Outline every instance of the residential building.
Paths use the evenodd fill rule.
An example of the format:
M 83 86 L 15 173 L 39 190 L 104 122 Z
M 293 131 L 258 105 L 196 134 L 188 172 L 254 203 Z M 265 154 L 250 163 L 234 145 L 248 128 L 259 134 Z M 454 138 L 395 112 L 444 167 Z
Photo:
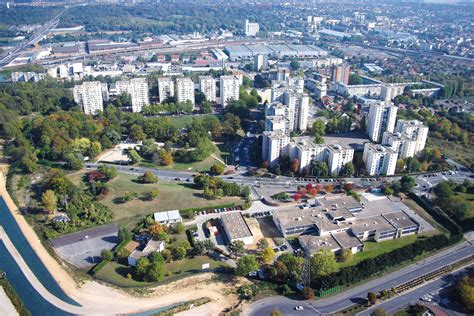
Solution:
M 416 145 L 416 141 L 409 138 L 406 134 L 398 133 L 385 132 L 383 135 L 382 144 L 391 148 L 397 152 L 399 160 L 406 158 L 415 156 Z
M 177 94 L 177 101 L 180 102 L 184 102 L 190 101 L 193 105 L 194 108 L 195 100 L 194 89 L 194 85 L 193 81 L 189 78 L 185 77 L 187 78 L 177 78 L 176 80 Z
M 377 144 L 371 143 L 367 143 L 364 145 L 363 160 L 365 162 L 367 174 L 372 176 L 375 175 L 393 175 L 395 172 L 396 165 L 398 154 L 396 151 L 389 147 Z
M 253 237 L 252 233 L 245 220 L 240 212 L 230 212 L 232 213 L 227 213 L 221 216 L 220 221 L 221 219 L 222 226 L 225 233 L 229 242 L 230 243 L 238 240 L 242 241 L 245 245 L 249 245 L 253 243 Z
M 254 56 L 254 70 L 258 72 L 264 70 L 266 70 L 268 67 L 268 55 L 266 54 L 258 54 Z
M 332 65 L 331 68 L 331 82 L 341 82 L 345 84 L 349 84 L 349 80 L 351 69 L 350 65 L 342 64 L 340 65 Z
M 231 100 L 239 100 L 239 91 L 240 85 L 239 78 L 235 76 L 221 76 L 220 79 L 220 96 L 221 104 L 224 108 L 228 105 Z
M 200 90 L 205 96 L 207 101 L 214 102 L 216 101 L 216 80 L 211 76 L 200 76 L 199 79 Z
M 137 112 L 141 112 L 143 107 L 144 106 L 149 104 L 149 98 L 148 83 L 146 78 L 132 78 L 134 79 L 117 81 L 115 86 L 117 94 L 126 93 L 130 95 L 132 106 L 132 112 L 136 113 Z
M 268 161 L 270 167 L 273 167 L 277 165 L 279 161 L 279 157 L 285 152 L 290 141 L 290 137 L 282 130 L 278 130 L 273 132 L 263 132 L 262 149 L 262 158 L 264 161 Z
M 169 211 L 159 212 L 154 213 L 154 218 L 155 222 L 158 222 L 163 225 L 168 225 L 175 224 L 181 222 L 182 222 L 182 218 L 180 215 L 179 210 L 173 210 Z
M 284 92 L 284 103 L 288 108 L 288 118 L 290 122 L 290 131 L 298 130 L 303 132 L 307 130 L 308 119 L 309 113 L 309 95 L 302 93 Z
M 414 120 L 403 120 L 401 119 L 397 121 L 396 129 L 395 127 L 396 132 L 406 134 L 408 137 L 416 142 L 415 149 L 415 154 L 417 154 L 424 149 L 429 131 L 429 127 L 423 125 L 422 121 Z
M 245 35 L 248 36 L 256 36 L 259 31 L 259 24 L 257 23 L 252 23 L 247 20 L 245 22 Z
M 328 170 L 331 175 L 339 175 L 342 168 L 345 164 L 352 162 L 354 155 L 354 149 L 349 146 L 345 146 L 338 144 L 331 144 L 327 145 L 328 159 L 327 157 L 328 165 Z
M 174 97 L 175 93 L 174 84 L 173 80 L 169 77 L 158 78 L 158 89 L 159 103 L 163 103 L 164 102 L 170 97 Z
M 146 257 L 156 252 L 162 252 L 165 248 L 165 241 L 160 240 L 156 240 L 150 239 L 144 247 L 140 246 L 137 242 L 134 241 L 130 242 L 130 247 L 128 244 L 126 249 L 132 252 L 127 259 L 129 266 L 136 266 L 137 262 L 140 258 Z M 134 249 L 130 249 L 134 247 L 135 245 Z
M 108 100 L 108 92 L 106 83 L 102 83 L 98 81 L 93 81 L 91 82 L 85 82 L 81 85 L 76 85 L 73 89 L 74 101 L 82 107 L 83 111 L 87 114 L 95 114 L 103 111 L 103 102 Z
M 374 102 L 370 104 L 369 111 L 367 126 L 367 132 L 369 137 L 372 141 L 381 142 L 383 133 L 387 131 L 392 132 L 394 131 L 397 112 L 398 108 L 391 103 L 383 102 Z
M 386 84 L 381 87 L 381 90 L 380 99 L 385 101 L 389 101 L 393 100 L 396 96 L 401 95 L 403 94 L 405 87 L 405 85 L 395 84 Z

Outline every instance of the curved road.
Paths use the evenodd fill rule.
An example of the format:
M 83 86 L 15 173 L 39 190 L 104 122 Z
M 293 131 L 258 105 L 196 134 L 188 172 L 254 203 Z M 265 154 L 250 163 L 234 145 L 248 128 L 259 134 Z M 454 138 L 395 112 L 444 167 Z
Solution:
M 253 316 L 270 315 L 272 310 L 278 309 L 285 315 L 315 315 L 332 314 L 347 307 L 366 299 L 368 292 L 377 292 L 394 287 L 435 270 L 453 263 L 474 254 L 474 245 L 464 242 L 451 248 L 425 259 L 424 261 L 410 266 L 398 271 L 346 291 L 332 297 L 310 301 L 303 301 L 293 300 L 283 297 L 273 297 L 261 300 L 252 304 L 246 309 L 242 315 L 249 316 Z M 304 307 L 304 311 L 295 311 L 294 307 L 300 305 Z

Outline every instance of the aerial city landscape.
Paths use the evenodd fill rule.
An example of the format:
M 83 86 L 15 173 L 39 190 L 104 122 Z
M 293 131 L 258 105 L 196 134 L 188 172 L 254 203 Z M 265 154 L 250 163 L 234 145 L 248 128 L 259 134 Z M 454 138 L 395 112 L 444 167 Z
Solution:
M 104 0 L 0 1 L 0 129 L 1 138 L 0 193 L 0 315 L 224 315 L 229 316 L 334 315 L 473 315 L 474 307 L 474 1 L 375 0 L 236 0 Z

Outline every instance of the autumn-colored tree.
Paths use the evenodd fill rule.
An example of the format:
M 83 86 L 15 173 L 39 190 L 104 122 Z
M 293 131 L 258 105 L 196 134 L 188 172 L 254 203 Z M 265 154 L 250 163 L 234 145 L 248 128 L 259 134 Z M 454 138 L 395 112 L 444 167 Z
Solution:
M 163 156 L 163 164 L 167 166 L 171 166 L 169 165 L 173 164 L 173 157 L 171 152 L 165 152 Z
M 44 209 L 49 213 L 53 213 L 57 208 L 57 204 L 58 200 L 56 195 L 54 191 L 50 190 L 46 190 L 42 195 L 42 202 L 44 206 Z
M 299 189 L 299 194 L 300 192 L 301 196 L 305 196 L 307 193 L 307 192 L 306 188 L 302 187 Z
M 308 183 L 305 187 L 308 191 L 312 189 L 313 187 L 314 186 L 310 183 Z
M 442 156 L 440 149 L 436 147 L 435 149 L 434 147 L 433 153 L 434 159 L 437 161 L 441 160 Z
M 266 160 L 265 159 L 262 163 L 262 168 L 268 169 L 269 165 L 269 162 Z
M 309 191 L 309 193 L 312 197 L 316 197 L 319 191 L 315 188 L 311 188 Z
M 323 186 L 321 184 L 317 184 L 315 188 L 316 188 L 318 192 L 323 191 Z
M 263 263 L 268 264 L 272 262 L 275 256 L 275 251 L 271 248 L 267 248 L 263 250 L 261 254 L 261 259 Z
M 371 292 L 369 292 L 367 296 L 367 299 L 369 303 L 373 305 L 374 304 L 375 304 L 377 299 L 377 295 L 375 293 Z
M 165 232 L 164 228 L 163 227 L 159 222 L 153 224 L 149 227 L 149 231 L 154 237 L 158 237 L 161 233 Z
M 159 194 L 159 191 L 157 190 L 153 190 L 149 192 L 148 195 L 150 200 L 153 200 L 157 198 Z
M 353 190 L 354 186 L 353 183 L 345 183 L 344 185 L 344 189 L 346 192 L 349 191 Z
M 333 185 L 332 184 L 328 184 L 326 187 L 326 191 L 327 193 L 331 193 L 334 189 Z
M 293 197 L 296 202 L 300 200 L 302 196 L 300 194 L 296 193 L 295 193 Z
M 300 163 L 298 159 L 294 158 L 296 159 L 293 159 L 292 164 L 292 171 L 296 174 L 298 172 Z
M 304 299 L 309 300 L 314 299 L 314 290 L 309 287 L 305 287 L 302 292 L 302 296 Z

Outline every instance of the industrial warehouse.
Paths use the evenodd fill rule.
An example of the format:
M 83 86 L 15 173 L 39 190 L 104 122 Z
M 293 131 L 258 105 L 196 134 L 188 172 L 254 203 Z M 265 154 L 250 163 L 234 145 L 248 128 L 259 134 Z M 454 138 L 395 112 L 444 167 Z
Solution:
M 307 57 L 324 57 L 328 55 L 327 51 L 315 46 L 311 45 L 240 45 L 238 46 L 225 46 L 224 52 L 228 55 L 230 60 L 237 60 L 249 58 L 260 54 L 267 55 L 280 58 L 285 57 L 296 57 L 300 58 Z

